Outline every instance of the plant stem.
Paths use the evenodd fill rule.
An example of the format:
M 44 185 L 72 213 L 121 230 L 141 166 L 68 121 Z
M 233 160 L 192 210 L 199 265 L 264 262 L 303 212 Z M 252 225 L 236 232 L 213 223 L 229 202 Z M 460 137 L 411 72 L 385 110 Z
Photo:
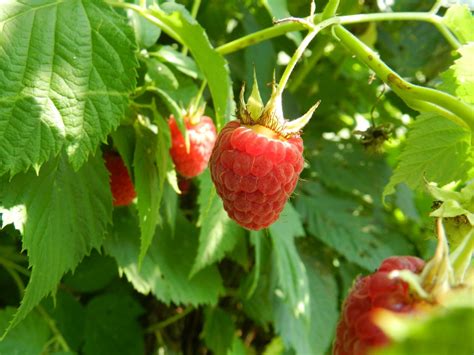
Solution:
M 6 270 L 12 278 L 16 285 L 18 289 L 19 296 L 20 300 L 22 298 L 24 294 L 25 288 L 23 281 L 22 282 L 21 278 L 17 272 L 13 269 L 6 267 Z
M 285 88 L 291 74 L 298 61 L 301 57 L 307 47 L 319 32 L 318 28 L 314 28 L 309 31 L 307 35 L 300 44 L 294 53 L 284 71 L 281 77 L 278 85 L 276 91 L 276 96 L 280 96 L 283 92 Z
M 59 329 L 57 328 L 55 320 L 51 318 L 49 314 L 46 311 L 40 304 L 37 308 L 40 313 L 43 317 L 47 323 L 53 334 L 56 339 L 64 352 L 71 352 L 70 348 Z
M 404 80 L 381 60 L 375 52 L 342 26 L 336 25 L 334 28 L 334 33 L 339 39 L 357 58 L 363 62 L 376 73 L 378 77 L 391 87 L 397 95 L 401 97 L 408 105 L 423 101 L 430 103 L 431 110 L 453 121 L 457 124 L 461 124 L 465 127 L 467 126 L 474 132 L 474 109 L 472 108 L 455 97 L 440 91 L 415 85 Z M 447 110 L 452 114 L 445 114 Z
M 2 265 L 7 269 L 11 269 L 22 274 L 26 276 L 28 276 L 30 275 L 29 271 L 25 268 L 6 258 L 0 256 L 0 265 Z
M 229 54 L 238 51 L 247 47 L 253 45 L 257 44 L 263 41 L 283 35 L 289 32 L 304 30 L 305 28 L 302 24 L 294 22 L 289 22 L 280 24 L 264 29 L 234 40 L 216 48 L 216 51 L 223 55 Z
M 328 25 L 339 23 L 343 25 L 354 24 L 368 22 L 395 21 L 421 21 L 433 24 L 440 32 L 450 44 L 453 48 L 458 49 L 461 45 L 457 39 L 446 27 L 443 23 L 441 17 L 432 12 L 399 12 L 397 13 L 385 13 L 363 14 L 340 16 L 334 16 L 320 23 L 330 20 L 332 21 Z M 290 32 L 304 30 L 306 26 L 302 23 L 294 22 L 286 22 L 245 36 L 216 48 L 217 52 L 223 55 L 231 53 L 272 38 L 280 36 Z M 144 9 L 137 5 L 111 0 L 105 0 L 109 5 L 132 10 L 138 13 L 142 16 L 161 28 L 163 31 L 182 44 L 182 39 L 168 26 L 153 15 L 154 9 Z M 200 3 L 200 0 L 196 0 L 195 5 L 197 7 L 196 2 Z M 315 18 L 320 18 L 316 15 Z
M 180 313 L 178 313 L 168 318 L 163 321 L 150 325 L 146 330 L 148 333 L 151 333 L 159 330 L 166 327 L 179 320 L 183 318 L 188 314 L 194 310 L 194 308 L 192 307 L 188 307 Z
M 454 97 L 443 92 L 411 84 L 401 78 L 383 62 L 379 59 L 377 54 L 344 28 L 340 24 L 352 24 L 366 22 L 411 20 L 431 23 L 440 31 L 454 48 L 459 48 L 460 44 L 456 39 L 442 23 L 442 18 L 433 13 L 417 12 L 402 12 L 400 13 L 382 13 L 341 16 L 335 16 L 314 24 L 306 20 L 290 21 L 262 30 L 228 43 L 215 49 L 221 54 L 227 54 L 268 39 L 282 35 L 288 32 L 310 28 L 310 32 L 303 41 L 284 72 L 279 87 L 282 92 L 296 63 L 304 50 L 318 32 L 327 27 L 334 26 L 334 32 L 350 51 L 366 64 L 408 104 L 413 107 L 424 106 L 437 113 L 459 124 L 463 124 L 460 119 L 474 132 L 474 110 L 469 106 Z M 107 0 L 110 5 L 130 9 L 138 13 L 159 27 L 166 33 L 180 43 L 184 43 L 183 39 L 168 26 L 154 15 L 160 9 L 144 9 L 136 5 L 132 4 Z M 320 16 L 314 16 L 317 20 Z
M 452 47 L 456 49 L 460 47 L 460 43 L 442 23 L 442 17 L 436 15 L 431 13 L 419 12 L 400 12 L 398 13 L 386 13 L 364 14 L 341 16 L 332 17 L 319 23 L 319 26 L 328 27 L 324 25 L 328 20 L 332 21 L 328 25 L 337 23 L 345 25 L 369 22 L 394 21 L 419 21 L 431 23 L 437 28 L 446 39 Z M 306 29 L 304 24 L 297 22 L 287 22 L 251 34 L 240 38 L 216 48 L 218 52 L 224 55 L 240 50 L 249 46 L 254 45 L 266 40 L 286 34 L 287 32 L 298 31 Z

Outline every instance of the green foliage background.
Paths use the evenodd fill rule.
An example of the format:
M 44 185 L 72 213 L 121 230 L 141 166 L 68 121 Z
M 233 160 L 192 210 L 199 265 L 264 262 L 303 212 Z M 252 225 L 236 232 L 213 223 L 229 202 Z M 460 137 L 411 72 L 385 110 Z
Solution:
M 227 217 L 207 171 L 192 181 L 189 195 L 177 194 L 177 177 L 168 151 L 171 143 L 166 118 L 173 114 L 183 129 L 182 108 L 188 108 L 206 81 L 203 98 L 207 103 L 206 112 L 220 128 L 235 117 L 236 98 L 243 82 L 251 83 L 254 69 L 265 101 L 274 75 L 279 78 L 305 33 L 289 32 L 254 45 L 228 49 L 229 42 L 273 26 L 272 19 L 309 15 L 309 1 L 233 1 L 215 0 L 166 2 L 143 13 L 122 8 L 125 2 L 82 0 L 9 1 L 0 8 L 0 223 L 0 335 L 0 354 L 323 354 L 330 353 L 341 304 L 356 276 L 374 271 L 385 257 L 396 255 L 432 256 L 434 245 L 433 220 L 429 217 L 432 201 L 425 190 L 425 180 L 438 183 L 465 182 L 472 178 L 472 124 L 463 125 L 408 101 L 389 88 L 364 65 L 327 29 L 317 35 L 293 73 L 283 97 L 285 117 L 297 118 L 318 100 L 322 102 L 303 134 L 306 164 L 296 191 L 277 222 L 265 231 L 248 232 Z M 474 21 L 466 5 L 441 8 L 442 24 L 459 46 L 455 49 L 431 23 L 402 21 L 359 23 L 347 27 L 368 46 L 378 51 L 382 60 L 409 82 L 451 93 L 472 110 L 473 99 Z M 469 327 L 445 333 L 454 324 L 473 324 L 472 304 L 435 317 L 420 325 L 406 325 L 409 330 L 387 354 L 407 354 L 414 346 L 427 354 L 444 354 L 433 337 L 465 342 L 458 354 L 472 354 L 474 344 L 469 344 Z M 138 198 L 133 205 L 114 209 L 101 151 L 107 145 L 119 151 L 134 180 Z M 337 13 L 343 15 L 389 11 L 428 11 L 433 4 L 429 1 L 398 1 L 390 8 L 380 9 L 374 1 L 341 0 Z M 371 125 L 392 124 L 394 133 L 379 154 L 365 149 L 355 131 L 364 131 Z M 150 0 L 126 2 L 131 6 L 157 3 Z M 320 13 L 327 3 L 318 0 L 315 10 Z M 200 3 L 195 20 L 190 12 Z

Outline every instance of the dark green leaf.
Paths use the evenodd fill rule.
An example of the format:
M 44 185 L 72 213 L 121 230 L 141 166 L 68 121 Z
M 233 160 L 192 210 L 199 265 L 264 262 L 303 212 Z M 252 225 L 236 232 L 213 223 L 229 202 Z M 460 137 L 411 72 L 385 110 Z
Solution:
M 228 217 L 223 207 L 222 201 L 217 195 L 215 188 L 210 177 L 209 170 L 206 169 L 203 174 L 199 177 L 200 185 L 200 190 L 198 200 L 200 214 L 198 224 L 201 227 L 199 235 L 199 244 L 198 253 L 191 272 L 191 276 L 206 266 L 222 259 L 226 253 L 233 249 L 239 238 L 244 238 L 244 230 Z
M 204 327 L 202 335 L 207 346 L 216 354 L 225 354 L 232 349 L 235 330 L 235 325 L 230 315 L 226 312 L 219 308 L 207 308 L 205 312 L 205 318 Z
M 161 199 L 163 195 L 163 185 L 167 174 L 162 169 L 167 169 L 167 162 L 158 165 L 157 158 L 162 152 L 158 150 L 158 143 L 166 145 L 166 142 L 158 142 L 158 136 L 149 129 L 139 127 L 136 131 L 137 137 L 137 141 L 135 149 L 134 164 L 135 188 L 137 192 L 137 205 L 141 235 L 141 239 L 139 261 L 139 265 L 145 256 L 155 234 L 156 226 L 162 222 L 160 211 Z M 168 156 L 168 150 L 166 146 L 166 156 Z
M 86 355 L 114 355 L 118 354 L 129 355 L 144 354 L 144 335 L 137 318 L 143 313 L 143 309 L 137 301 L 124 291 L 119 291 L 98 296 L 92 299 L 86 306 L 85 319 L 85 341 L 83 352 Z
M 0 197 L 6 209 L 24 205 L 23 226 L 23 247 L 28 251 L 29 263 L 32 268 L 31 278 L 19 309 L 11 324 L 12 327 L 16 325 L 47 295 L 54 290 L 63 274 L 74 269 L 83 257 L 91 252 L 92 248 L 99 248 L 105 235 L 107 225 L 111 220 L 112 200 L 107 173 L 101 156 L 92 157 L 76 173 L 64 156 L 49 162 L 42 168 L 38 177 L 32 172 L 19 174 L 9 183 L 3 182 L 0 186 Z
M 41 354 L 47 342 L 51 336 L 51 333 L 47 323 L 43 317 L 36 311 L 30 313 L 20 325 L 14 329 L 12 329 L 4 339 L 0 341 L 0 354 L 11 355 L 32 355 Z M 0 332 L 4 332 L 8 327 L 10 319 L 15 315 L 16 311 L 14 308 L 9 307 L 0 311 Z
M 114 212 L 114 229 L 112 235 L 106 239 L 104 245 L 108 253 L 116 258 L 119 267 L 138 292 L 145 294 L 152 293 L 160 300 L 168 304 L 172 302 L 176 304 L 216 304 L 218 296 L 223 292 L 222 281 L 216 267 L 209 267 L 197 273 L 191 279 L 189 276 L 197 247 L 197 231 L 181 214 L 177 214 L 175 235 L 173 238 L 169 226 L 158 228 L 148 252 L 145 256 L 139 270 L 137 262 L 139 251 L 138 229 L 136 217 L 125 210 Z
M 53 298 L 49 298 L 44 302 L 44 306 L 47 312 L 54 321 L 59 331 L 62 335 L 70 348 L 75 352 L 79 352 L 81 346 L 84 340 L 84 334 L 85 318 L 84 307 L 70 294 L 62 290 L 59 290 L 53 303 Z
M 132 171 L 134 152 L 136 141 L 135 132 L 132 126 L 120 126 L 117 130 L 111 133 L 114 145 L 129 171 Z
M 361 215 L 360 206 L 355 200 L 349 197 L 345 198 L 333 194 L 317 183 L 309 183 L 304 186 L 309 195 L 301 195 L 297 200 L 298 211 L 303 215 L 308 224 L 307 229 L 314 236 L 341 254 L 349 260 L 369 270 L 376 269 L 381 261 L 386 257 L 394 254 L 391 248 L 374 236 L 375 227 L 372 217 Z
M 82 262 L 78 266 L 73 273 L 69 273 L 64 276 L 63 281 L 67 286 L 72 288 L 77 291 L 82 292 L 92 292 L 97 291 L 107 286 L 112 280 L 114 278 L 118 276 L 116 263 L 112 257 L 100 255 L 98 252 L 92 252 L 90 256 L 84 258 Z

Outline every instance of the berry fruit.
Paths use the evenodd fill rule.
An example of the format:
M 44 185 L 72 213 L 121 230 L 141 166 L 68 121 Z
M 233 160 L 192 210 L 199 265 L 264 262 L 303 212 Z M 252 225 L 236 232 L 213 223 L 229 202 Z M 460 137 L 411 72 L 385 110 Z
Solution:
M 109 180 L 113 198 L 113 206 L 125 206 L 130 204 L 136 196 L 136 192 L 127 169 L 123 162 L 122 158 L 116 152 L 106 152 L 104 155 L 106 166 L 110 175 Z
M 187 178 L 192 178 L 202 173 L 207 166 L 216 138 L 216 130 L 214 125 L 212 119 L 206 116 L 198 116 L 197 119 L 187 117 L 183 117 L 188 134 L 189 140 L 189 150 L 187 150 L 184 137 L 179 129 L 174 117 L 169 118 L 169 124 L 172 142 L 170 150 L 170 154 L 176 167 L 176 171 L 181 175 Z
M 272 96 L 264 107 L 255 80 L 253 90 L 246 104 L 244 100 L 244 90 L 241 90 L 239 120 L 230 121 L 220 132 L 210 160 L 211 177 L 216 187 L 218 195 L 222 198 L 224 207 L 230 217 L 243 227 L 254 230 L 259 230 L 267 227 L 276 221 L 295 188 L 304 164 L 303 155 L 303 142 L 300 136 L 300 130 L 309 120 L 317 106 L 313 106 L 307 113 L 298 119 L 290 122 L 283 117 L 281 102 L 281 93 L 274 85 Z
M 294 190 L 303 167 L 303 141 L 298 135 L 287 139 L 276 132 L 262 125 L 245 125 L 237 121 L 231 121 L 223 128 L 218 137 L 211 159 L 211 175 L 219 195 L 223 199 L 224 207 L 230 217 L 246 228 L 256 230 L 267 227 L 277 220 L 287 200 Z
M 389 343 L 389 339 L 373 321 L 373 316 L 377 309 L 385 309 L 393 312 L 402 313 L 414 312 L 417 308 L 423 302 L 410 293 L 409 285 L 403 280 L 389 277 L 390 272 L 396 270 L 409 270 L 418 274 L 424 269 L 424 261 L 418 258 L 410 256 L 397 256 L 385 259 L 376 272 L 368 276 L 358 279 L 346 299 L 342 308 L 341 317 L 337 327 L 337 332 L 333 351 L 334 355 L 364 355 L 374 348 L 381 347 Z

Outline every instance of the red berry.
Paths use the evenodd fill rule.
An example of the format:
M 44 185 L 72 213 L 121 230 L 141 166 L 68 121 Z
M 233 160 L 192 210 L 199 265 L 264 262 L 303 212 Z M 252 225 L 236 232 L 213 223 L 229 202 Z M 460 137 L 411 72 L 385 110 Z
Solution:
M 121 158 L 117 153 L 112 152 L 108 152 L 104 154 L 106 166 L 110 174 L 109 180 L 113 198 L 113 206 L 125 206 L 130 204 L 136 196 L 136 193 L 128 171 Z
M 377 309 L 385 309 L 393 312 L 406 313 L 413 312 L 419 302 L 411 293 L 407 283 L 399 279 L 389 278 L 390 271 L 407 269 L 415 273 L 420 273 L 424 266 L 424 261 L 418 258 L 410 256 L 397 256 L 385 259 L 376 272 L 368 276 L 358 279 L 346 299 L 342 308 L 341 318 L 337 327 L 335 343 L 333 351 L 334 355 L 365 355 L 373 348 L 384 346 L 389 343 L 389 339 L 373 321 L 373 316 Z
M 206 116 L 201 116 L 197 122 L 184 116 L 185 125 L 189 136 L 189 151 L 186 150 L 185 140 L 177 125 L 175 118 L 170 116 L 169 123 L 172 141 L 170 153 L 178 173 L 185 177 L 190 178 L 194 177 L 202 173 L 207 166 L 216 138 L 216 130 L 214 125 L 212 119 Z
M 258 230 L 269 226 L 277 220 L 286 202 L 294 190 L 303 167 L 304 162 L 302 157 L 303 145 L 302 139 L 297 135 L 287 138 L 273 130 L 258 124 L 248 126 L 242 124 L 238 121 L 231 121 L 223 128 L 218 137 L 210 160 L 211 175 L 219 196 L 223 199 L 224 207 L 230 217 L 243 226 L 249 229 Z

